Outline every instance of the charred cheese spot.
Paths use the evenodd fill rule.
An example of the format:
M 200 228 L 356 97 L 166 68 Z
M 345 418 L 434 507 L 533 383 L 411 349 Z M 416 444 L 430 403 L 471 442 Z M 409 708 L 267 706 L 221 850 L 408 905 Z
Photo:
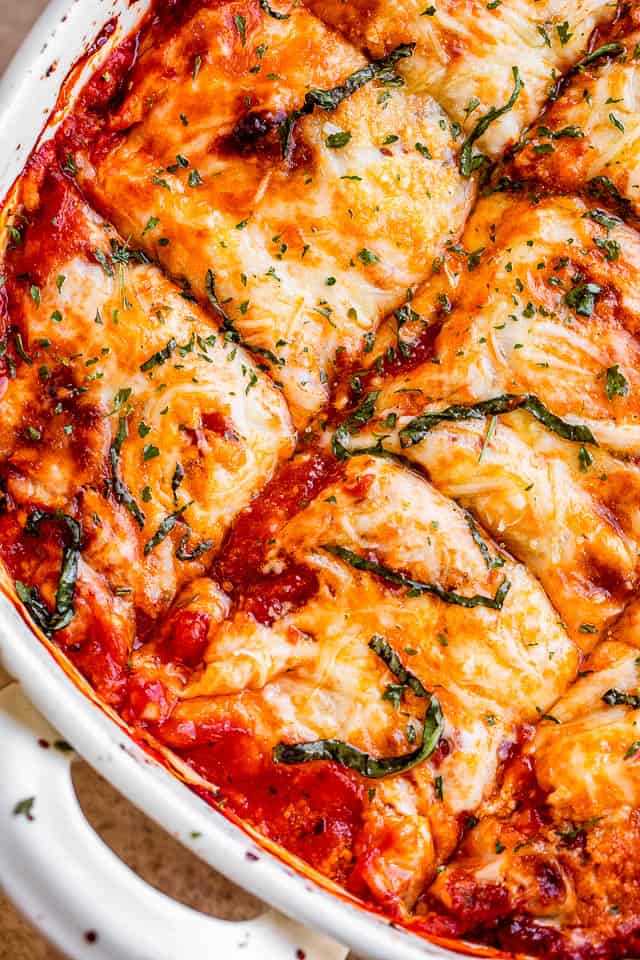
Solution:
M 482 117 L 493 107 L 500 107 L 508 101 L 513 89 L 512 67 L 518 67 L 524 86 L 513 109 L 496 120 L 477 142 L 478 149 L 494 158 L 517 140 L 522 129 L 534 120 L 556 82 L 557 75 L 572 66 L 587 46 L 591 32 L 598 25 L 614 18 L 615 8 L 600 0 L 560 3 L 555 0 L 488 3 L 484 0 L 442 0 L 426 3 L 421 0 L 355 0 L 309 0 L 308 6 L 319 16 L 340 29 L 351 41 L 376 58 L 402 42 L 417 41 L 416 51 L 410 62 L 399 67 L 411 90 L 426 91 L 441 104 L 466 133 L 471 132 Z
M 88 153 L 78 158 L 83 186 L 123 232 L 155 255 L 176 277 L 185 277 L 202 300 L 216 298 L 233 326 L 283 387 L 296 424 L 301 425 L 326 401 L 337 357 L 357 357 L 363 346 L 363 339 L 425 274 L 427 266 L 462 225 L 473 190 L 457 173 L 454 145 L 441 109 L 427 96 L 371 81 L 343 100 L 335 110 L 317 110 L 294 124 L 287 156 L 283 159 L 282 124 L 310 90 L 335 88 L 367 62 L 353 49 L 302 9 L 293 10 L 288 21 L 276 21 L 252 4 L 225 3 L 201 10 L 162 51 L 144 50 L 138 66 L 144 78 L 136 82 L 112 125 L 122 132 L 116 144 L 97 159 Z M 199 72 L 194 80 L 191 38 L 200 32 L 206 40 Z M 244 46 L 231 16 L 245 10 L 247 35 Z M 186 128 L 179 120 L 180 113 L 190 118 Z

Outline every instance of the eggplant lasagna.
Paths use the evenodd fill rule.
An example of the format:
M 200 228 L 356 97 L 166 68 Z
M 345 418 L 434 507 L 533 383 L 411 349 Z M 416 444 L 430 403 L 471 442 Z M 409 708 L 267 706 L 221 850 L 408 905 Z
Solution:
M 104 706 L 209 801 L 322 882 L 413 932 L 462 951 L 523 953 L 561 960 L 610 960 L 640 952 L 640 11 L 632 3 L 588 0 L 166 0 L 153 6 L 135 35 L 122 38 L 110 22 L 93 47 L 105 55 L 53 134 L 35 151 L 3 209 L 0 302 L 0 555 L 21 609 L 42 637 Z

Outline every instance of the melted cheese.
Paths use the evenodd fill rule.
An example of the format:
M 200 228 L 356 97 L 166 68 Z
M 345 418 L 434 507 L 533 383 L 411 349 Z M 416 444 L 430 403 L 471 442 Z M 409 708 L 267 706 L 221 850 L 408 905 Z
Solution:
M 638 583 L 639 490 L 640 476 L 637 466 L 610 454 L 638 450 L 640 382 L 637 371 L 636 320 L 639 302 L 640 237 L 621 223 L 606 229 L 590 218 L 591 207 L 575 199 L 553 199 L 530 205 L 497 195 L 478 204 L 461 241 L 465 251 L 475 251 L 480 262 L 472 267 L 468 256 L 460 259 L 448 291 L 452 308 L 434 342 L 433 357 L 406 373 L 381 382 L 374 424 L 353 446 L 370 445 L 380 433 L 388 437 L 383 444 L 424 466 L 438 488 L 476 512 L 484 525 L 539 576 L 580 646 L 590 648 L 602 628 L 621 612 Z M 416 415 L 440 411 L 452 404 L 471 404 L 505 394 L 535 395 L 557 416 L 572 424 L 588 425 L 601 447 L 562 439 L 522 411 L 499 418 L 440 423 L 416 445 L 402 448 L 399 433 Z M 410 306 L 429 318 L 443 285 L 439 277 L 433 290 L 428 284 Z M 597 291 L 585 317 L 571 303 L 571 290 L 589 281 Z M 593 242 L 605 236 L 621 245 L 618 259 L 610 261 Z M 397 414 L 396 429 L 388 430 L 389 413 Z M 622 386 L 612 389 L 614 374 L 622 373 Z
M 404 785 L 389 784 L 367 816 L 377 831 L 381 804 L 392 804 L 391 818 L 406 841 L 391 845 L 386 863 L 371 869 L 373 895 L 400 898 L 408 903 L 455 842 L 458 833 L 456 814 L 475 809 L 492 791 L 500 764 L 500 750 L 515 737 L 517 724 L 535 719 L 562 691 L 576 668 L 577 654 L 539 585 L 523 567 L 506 558 L 503 566 L 489 570 L 462 511 L 409 470 L 374 459 L 349 463 L 343 479 L 331 486 L 280 530 L 265 560 L 265 569 L 277 572 L 294 561 L 314 571 L 320 588 L 306 603 L 265 627 L 241 610 L 211 625 L 204 668 L 187 681 L 165 677 L 179 703 L 171 718 L 179 730 L 189 723 L 206 726 L 221 720 L 252 730 L 265 745 L 337 737 L 379 757 L 410 751 L 406 722 L 416 736 L 425 707 L 410 694 L 399 711 L 382 695 L 394 678 L 368 645 L 374 634 L 383 635 L 406 665 L 441 700 L 450 752 L 436 770 L 442 780 L 443 802 L 434 803 L 434 767 L 428 762 L 414 769 Z M 462 607 L 427 594 L 412 598 L 369 573 L 359 571 L 322 548 L 338 544 L 412 577 L 464 595 L 493 596 L 505 577 L 511 585 L 501 611 Z M 148 676 L 156 654 L 146 650 L 134 662 Z M 403 870 L 396 870 L 402 857 L 410 857 Z
M 122 231 L 155 255 L 175 276 L 187 278 L 193 290 L 206 301 L 206 271 L 214 270 L 217 298 L 242 337 L 271 361 L 273 377 L 282 383 L 296 423 L 303 425 L 327 398 L 337 358 L 356 357 L 381 318 L 401 302 L 406 290 L 422 279 L 431 260 L 462 227 L 472 189 L 457 173 L 454 147 L 441 111 L 430 97 L 375 83 L 367 84 L 332 111 L 317 111 L 296 124 L 290 157 L 284 161 L 277 131 L 287 112 L 300 107 L 309 88 L 335 88 L 366 61 L 304 10 L 293 10 L 288 21 L 273 20 L 254 1 L 201 9 L 161 51 L 144 50 L 138 66 L 143 80 L 136 82 L 111 126 L 122 133 L 113 148 L 93 163 L 90 156 L 79 157 L 82 184 Z M 201 65 L 194 79 L 194 36 L 202 37 Z M 240 10 L 246 19 L 246 37 L 241 36 L 234 20 Z
M 577 681 L 568 693 L 553 709 L 553 715 L 560 723 L 539 728 L 534 747 L 537 778 L 541 786 L 548 794 L 547 802 L 555 809 L 581 821 L 611 812 L 624 805 L 637 806 L 640 802 L 640 767 L 635 755 L 640 749 L 640 710 L 625 705 L 611 706 L 603 701 L 603 695 L 611 689 L 637 696 L 640 685 L 637 648 L 610 641 L 599 646 L 586 664 L 588 674 Z
M 625 54 L 584 63 L 557 88 L 560 97 L 534 122 L 559 77 L 602 41 L 616 8 L 603 0 L 398 0 L 314 0 L 274 12 L 260 0 L 192 0 L 163 5 L 82 95 L 80 110 L 30 162 L 9 212 L 0 295 L 0 552 L 25 606 L 106 702 L 209 797 L 329 878 L 419 933 L 483 936 L 514 956 L 542 952 L 562 960 L 638 952 L 640 807 L 640 465 L 640 236 L 632 226 L 638 207 L 637 57 L 632 11 L 623 11 L 606 34 Z M 429 756 L 398 774 L 375 779 L 338 763 L 279 763 L 274 747 L 334 739 L 377 760 L 413 754 L 420 746 L 433 695 L 441 705 L 444 731 Z M 528 397 L 529 408 L 465 418 L 460 412 L 416 436 L 416 418 L 505 396 Z M 528 129 L 501 173 L 526 182 L 476 198 L 474 169 L 503 154 Z M 397 62 L 359 86 L 352 77 L 399 48 Z M 66 601 L 69 621 L 58 630 L 50 614 Z M 397 657 L 394 671 L 376 649 L 384 640 Z M 503 106 L 476 141 L 476 125 Z
M 516 157 L 516 176 L 534 177 L 558 189 L 571 191 L 586 188 L 595 196 L 606 203 L 619 196 L 636 215 L 640 212 L 640 66 L 636 58 L 640 34 L 636 32 L 621 40 L 614 40 L 619 55 L 598 59 L 571 80 L 558 99 L 542 117 L 539 125 L 526 139 L 527 147 Z
M 482 908 L 467 910 L 462 901 L 492 904 L 493 917 L 518 918 L 525 914 L 543 923 L 551 923 L 556 933 L 553 941 L 569 953 L 583 944 L 594 951 L 600 943 L 621 936 L 633 921 L 638 907 L 638 871 L 635 853 L 639 837 L 637 806 L 640 801 L 638 711 L 633 704 L 611 705 L 602 697 L 615 693 L 633 698 L 639 690 L 638 648 L 620 640 L 637 640 L 637 602 L 611 638 L 599 645 L 586 662 L 581 676 L 538 727 L 535 739 L 527 750 L 535 773 L 541 816 L 528 814 L 516 798 L 522 795 L 517 769 L 506 774 L 501 812 L 489 814 L 466 839 L 461 849 L 432 887 L 432 896 L 450 911 L 461 909 L 466 925 L 482 922 Z M 535 790 L 529 788 L 529 796 L 536 797 Z
M 293 431 L 283 398 L 244 350 L 228 342 L 198 307 L 185 301 L 154 265 L 113 261 L 111 241 L 127 252 L 125 243 L 89 209 L 83 207 L 74 225 L 84 251 L 63 259 L 37 288 L 24 281 L 15 292 L 14 307 L 23 318 L 25 360 L 16 355 L 17 373 L 2 402 L 2 453 L 8 473 L 6 489 L 16 504 L 70 512 L 78 502 L 87 541 L 85 559 L 106 576 L 113 589 L 127 590 L 133 601 L 152 617 L 170 603 L 181 583 L 193 576 L 220 543 L 232 519 L 270 477 L 281 458 L 292 452 Z M 145 518 L 140 526 L 115 491 L 109 453 L 120 428 L 126 431 L 117 460 L 119 476 Z M 209 548 L 192 564 L 175 558 L 176 549 L 189 529 L 184 548 L 189 553 L 206 541 Z M 148 546 L 168 517 L 184 507 L 174 530 L 153 549 Z M 26 254 L 37 248 L 40 225 L 26 235 Z
M 440 103 L 468 135 L 491 108 L 499 108 L 508 102 L 514 88 L 513 67 L 519 69 L 524 86 L 512 110 L 495 120 L 477 142 L 478 149 L 496 157 L 509 145 L 515 142 L 523 128 L 533 121 L 553 87 L 558 73 L 572 66 L 587 46 L 590 34 L 596 25 L 612 19 L 616 10 L 601 0 L 573 0 L 569 3 L 556 0 L 526 0 L 489 4 L 482 0 L 446 0 L 425 5 L 421 0 L 308 0 L 307 5 L 321 17 L 337 27 L 359 47 L 378 58 L 401 42 L 417 41 L 416 51 L 411 61 L 399 67 L 412 89 L 426 91 Z

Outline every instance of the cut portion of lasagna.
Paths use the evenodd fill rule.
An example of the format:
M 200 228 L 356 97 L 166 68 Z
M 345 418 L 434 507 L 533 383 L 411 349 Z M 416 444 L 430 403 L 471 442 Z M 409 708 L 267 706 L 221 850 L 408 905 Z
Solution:
M 528 133 L 514 163 L 514 175 L 538 180 L 558 190 L 583 191 L 637 217 L 640 213 L 640 31 L 626 33 L 617 32 L 612 40 L 596 48 L 588 62 L 564 86 L 560 95 Z
M 640 836 L 638 805 L 640 801 L 640 671 L 636 604 L 610 638 L 597 647 L 583 666 L 579 679 L 539 725 L 535 739 L 507 773 L 500 799 L 493 806 L 493 811 L 468 833 L 459 851 L 431 888 L 423 909 L 445 908 L 460 933 L 476 930 L 505 949 L 526 952 L 543 948 L 547 956 L 591 957 L 633 956 L 640 947 L 639 907 L 640 875 L 637 852 Z
M 465 512 L 408 469 L 375 458 L 355 460 L 318 478 L 318 464 L 306 456 L 275 481 L 282 494 L 266 491 L 265 503 L 245 517 L 217 565 L 220 588 L 203 580 L 191 585 L 158 643 L 147 645 L 133 656 L 133 715 L 218 785 L 231 804 L 295 852 L 304 852 L 310 824 L 297 818 L 306 801 L 285 791 L 280 803 L 291 806 L 291 831 L 285 837 L 263 817 L 258 782 L 284 766 L 310 765 L 319 783 L 328 775 L 327 759 L 344 768 L 360 791 L 359 825 L 350 848 L 316 854 L 314 865 L 397 913 L 411 907 L 425 883 L 454 848 L 462 820 L 491 796 L 501 764 L 520 738 L 520 727 L 546 712 L 573 677 L 579 658 L 546 595 L 526 569 L 501 553 Z M 227 750 L 229 735 L 251 739 L 251 758 Z M 272 538 L 261 540 L 263 556 L 248 539 L 274 523 L 279 525 Z M 237 567 L 241 555 L 252 557 L 251 569 Z M 281 495 L 292 498 L 283 514 Z
M 618 456 L 638 450 L 640 437 L 637 321 L 639 302 L 640 237 L 612 214 L 573 198 L 549 198 L 536 203 L 495 194 L 479 203 L 446 270 L 399 314 L 402 321 L 410 316 L 410 335 L 399 326 L 397 353 L 414 351 L 415 365 L 409 356 L 405 369 L 383 380 L 374 365 L 361 379 L 358 405 L 333 434 L 333 450 L 344 459 L 361 449 L 399 453 L 424 467 L 439 490 L 470 508 L 487 528 L 540 578 L 579 645 L 591 648 L 603 626 L 620 613 L 638 585 L 640 471 L 634 461 Z
M 134 609 L 155 620 L 170 604 L 180 586 L 202 570 L 218 548 L 235 514 L 245 506 L 293 449 L 294 435 L 284 399 L 245 351 L 232 342 L 140 253 L 88 208 L 63 176 L 52 172 L 41 178 L 36 167 L 24 189 L 27 203 L 4 259 L 6 308 L 2 318 L 4 336 L 0 444 L 3 502 L 3 557 L 32 600 L 26 604 L 50 633 L 64 628 L 53 614 L 54 630 L 41 607 L 54 606 L 62 548 L 73 543 L 74 558 L 67 576 L 64 619 L 72 612 L 74 594 L 119 609 L 127 624 L 112 624 L 123 645 L 131 646 Z M 68 625 L 79 645 L 85 623 L 79 619 Z M 95 615 L 108 619 L 106 607 Z
M 428 95 L 406 92 L 394 69 L 413 54 L 413 44 L 403 44 L 372 64 L 302 8 L 293 8 L 284 20 L 269 15 L 257 0 L 230 0 L 202 6 L 161 45 L 153 30 L 145 39 L 122 106 L 108 120 L 102 138 L 76 154 L 80 182 L 100 208 L 133 243 L 154 256 L 202 300 L 210 302 L 227 330 L 240 338 L 283 387 L 296 425 L 303 425 L 325 401 L 338 369 L 361 352 L 383 316 L 402 302 L 407 290 L 424 278 L 432 261 L 461 230 L 473 190 L 458 172 L 456 148 L 443 112 Z
M 467 172 L 481 165 L 481 160 L 471 160 L 471 153 L 496 159 L 536 117 L 562 73 L 574 65 L 587 49 L 593 29 L 614 18 L 616 7 L 602 0 L 572 0 L 568 3 L 555 0 L 518 0 L 514 3 L 477 0 L 436 0 L 432 3 L 413 0 L 308 0 L 308 6 L 373 58 L 383 56 L 400 43 L 416 42 L 415 56 L 398 67 L 412 91 L 426 92 L 438 100 L 461 129 L 460 142 L 468 140 Z

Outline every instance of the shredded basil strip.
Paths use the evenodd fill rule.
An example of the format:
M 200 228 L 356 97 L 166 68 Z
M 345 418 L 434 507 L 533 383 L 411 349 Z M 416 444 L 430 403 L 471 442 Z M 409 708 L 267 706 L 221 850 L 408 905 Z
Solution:
M 415 42 L 397 45 L 387 56 L 369 63 L 346 78 L 343 84 L 327 90 L 313 89 L 306 93 L 302 107 L 289 113 L 286 118 L 280 125 L 278 131 L 282 149 L 283 160 L 287 158 L 291 149 L 294 128 L 299 119 L 314 112 L 316 107 L 325 111 L 335 111 L 341 102 L 371 81 L 388 73 L 395 64 L 402 59 L 412 56 L 416 45 Z
M 185 475 L 181 464 L 177 461 L 171 483 L 171 487 L 174 501 L 177 507 L 177 492 Z
M 140 366 L 140 370 L 143 372 L 147 372 L 155 367 L 164 363 L 170 358 L 177 346 L 177 342 L 175 338 L 171 338 L 165 347 L 156 352 L 156 353 Z
M 625 49 L 622 43 L 616 42 L 612 42 L 600 46 L 590 53 L 585 54 L 570 70 L 558 79 L 549 96 L 550 102 L 555 102 L 568 85 L 577 74 L 583 71 L 585 67 L 604 57 L 617 57 L 624 53 Z
M 284 365 L 286 359 L 276 356 L 272 351 L 267 348 L 252 345 L 243 340 L 238 337 L 238 343 L 247 351 L 258 356 L 262 356 L 274 365 Z
M 34 586 L 30 588 L 18 581 L 16 585 L 16 591 L 35 622 L 43 632 L 49 635 L 66 628 L 75 616 L 74 598 L 76 589 L 81 546 L 83 533 L 81 524 L 73 518 L 60 512 L 51 513 L 36 509 L 29 516 L 24 528 L 25 535 L 39 537 L 41 522 L 46 519 L 56 521 L 64 521 L 71 536 L 71 542 L 63 548 L 61 567 L 56 595 L 56 609 L 51 615 L 41 599 L 38 588 Z
M 625 48 L 622 43 L 616 42 L 610 42 L 599 47 L 592 52 L 584 56 L 578 63 L 575 69 L 578 70 L 598 59 L 605 57 L 616 57 L 622 54 Z
M 214 309 L 222 316 L 224 323 L 223 328 L 231 332 L 235 332 L 233 322 L 224 309 L 217 295 L 214 270 L 209 269 L 206 274 L 205 281 L 205 289 L 209 300 Z
M 473 129 L 464 141 L 461 148 L 459 168 L 462 175 L 468 177 L 487 162 L 487 157 L 483 154 L 473 154 L 473 145 L 486 131 L 493 122 L 508 112 L 514 107 L 523 85 L 517 65 L 513 66 L 512 71 L 514 82 L 514 88 L 508 101 L 500 108 L 493 107 L 480 118 Z
M 290 14 L 284 14 L 277 11 L 272 8 L 267 0 L 259 0 L 260 5 L 263 10 L 270 16 L 275 19 L 280 20 L 285 20 L 290 18 Z
M 119 467 L 120 452 L 123 444 L 128 435 L 128 424 L 126 418 L 120 417 L 118 424 L 118 430 L 109 451 L 109 456 L 111 471 L 111 483 L 114 495 L 117 501 L 125 506 L 140 528 L 144 527 L 146 517 L 120 476 Z
M 473 516 L 470 512 L 465 510 L 465 518 L 470 530 L 472 538 L 477 547 L 478 547 L 488 569 L 500 568 L 504 566 L 505 560 L 501 555 L 492 556 L 488 546 L 482 536 Z
M 518 409 L 524 409 L 549 430 L 564 439 L 576 442 L 598 445 L 590 429 L 585 425 L 576 425 L 568 423 L 555 415 L 534 395 L 522 395 L 506 394 L 470 405 L 452 405 L 437 413 L 424 414 L 416 418 L 400 431 L 400 441 L 403 448 L 420 443 L 431 429 L 443 422 L 481 419 L 490 416 L 512 412 Z
M 28 587 L 20 581 L 16 581 L 15 585 L 18 596 L 36 624 L 45 634 L 49 634 L 50 612 L 42 600 L 37 586 Z
M 436 596 L 443 601 L 450 604 L 471 608 L 480 606 L 496 610 L 502 609 L 505 598 L 510 588 L 510 582 L 505 578 L 498 588 L 494 597 L 476 594 L 468 597 L 452 591 L 448 591 L 436 584 L 428 583 L 412 579 L 384 565 L 367 559 L 342 546 L 337 545 L 325 544 L 322 549 L 347 563 L 356 569 L 370 572 L 379 576 L 385 581 L 408 588 L 408 597 L 417 597 L 424 593 L 428 593 Z
M 376 758 L 345 742 L 333 739 L 312 741 L 307 743 L 291 744 L 280 743 L 274 748 L 273 757 L 275 762 L 289 765 L 312 762 L 323 760 L 332 761 L 356 771 L 366 778 L 375 779 L 406 772 L 425 760 L 434 752 L 444 731 L 444 722 L 440 703 L 435 696 L 431 694 L 431 702 L 424 719 L 422 741 L 419 747 L 410 753 L 394 757 Z
M 611 688 L 603 694 L 602 699 L 606 704 L 611 706 L 622 705 L 630 706 L 635 709 L 640 709 L 640 696 L 631 694 L 625 693 L 615 688 Z
M 390 671 L 397 677 L 401 684 L 408 687 L 413 691 L 415 695 L 421 698 L 429 698 L 430 694 L 426 689 L 418 678 L 404 667 L 397 653 L 384 637 L 380 635 L 374 635 L 369 643 L 369 648 L 373 650 L 387 666 Z
M 187 532 L 183 535 L 175 553 L 176 558 L 182 561 L 192 561 L 197 559 L 205 553 L 212 549 L 214 542 L 213 540 L 206 540 L 197 545 L 192 551 L 188 551 L 186 548 L 192 532 L 188 526 Z
M 168 516 L 162 521 L 156 532 L 150 540 L 144 545 L 144 555 L 146 556 L 155 549 L 158 545 L 164 541 L 180 520 L 185 511 L 191 506 L 194 501 L 190 501 Z
M 278 365 L 284 364 L 284 359 L 276 356 L 271 350 L 245 342 L 236 328 L 233 320 L 224 309 L 217 295 L 215 281 L 215 273 L 210 269 L 206 273 L 205 286 L 207 296 L 212 306 L 221 316 L 223 320 L 222 326 L 227 340 L 237 344 L 253 354 L 263 357 L 273 364 Z
M 332 443 L 334 455 L 337 460 L 345 460 L 350 456 L 350 452 L 344 444 L 348 437 L 357 432 L 358 428 L 369 421 L 375 412 L 375 406 L 380 390 L 369 392 L 360 405 L 335 431 Z

